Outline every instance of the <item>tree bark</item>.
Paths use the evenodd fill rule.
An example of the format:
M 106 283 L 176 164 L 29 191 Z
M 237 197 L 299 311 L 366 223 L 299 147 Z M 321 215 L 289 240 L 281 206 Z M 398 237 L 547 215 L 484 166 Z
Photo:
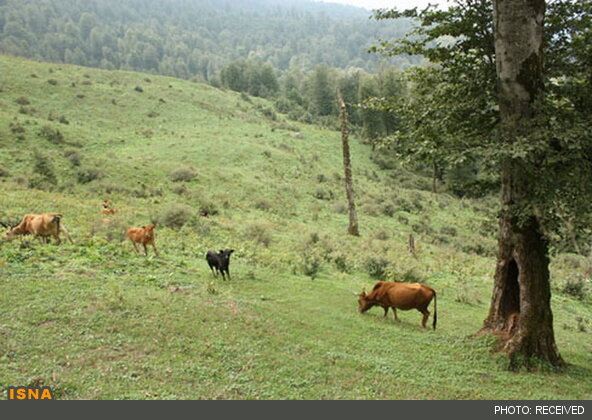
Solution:
M 340 92 L 338 92 L 338 97 L 340 109 L 342 142 L 343 158 L 345 177 L 345 187 L 348 204 L 349 214 L 349 219 L 348 234 L 356 236 L 359 236 L 359 231 L 356 208 L 354 198 L 351 163 L 348 136 L 349 137 L 346 105 Z
M 548 245 L 535 212 L 527 205 L 533 193 L 536 180 L 529 176 L 528 163 L 522 158 L 507 157 L 502 165 L 502 214 L 500 225 L 497 262 L 491 306 L 482 331 L 492 333 L 500 337 L 502 350 L 508 354 L 511 368 L 532 367 L 539 359 L 558 367 L 564 364 L 555 343 L 550 297 Z M 542 34 L 545 5 L 545 0 L 494 0 L 494 20 L 496 64 L 498 79 L 498 100 L 500 109 L 502 142 L 510 146 L 521 136 L 529 136 L 528 128 L 534 115 L 534 102 L 543 91 L 542 54 L 543 39 Z

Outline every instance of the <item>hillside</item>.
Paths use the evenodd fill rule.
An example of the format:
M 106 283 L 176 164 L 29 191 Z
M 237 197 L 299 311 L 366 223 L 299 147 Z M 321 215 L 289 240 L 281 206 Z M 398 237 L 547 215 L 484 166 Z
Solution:
M 504 358 L 492 352 L 492 340 L 474 336 L 487 313 L 494 266 L 496 197 L 473 201 L 429 192 L 430 180 L 411 172 L 355 139 L 351 142 L 361 238 L 347 237 L 339 133 L 285 120 L 266 100 L 169 77 L 35 62 L 0 55 L 0 220 L 13 222 L 27 212 L 60 212 L 76 244 L 44 245 L 31 240 L 0 243 L 0 389 L 17 384 L 49 384 L 62 399 L 362 399 L 583 399 L 592 396 L 592 314 L 588 285 L 580 280 L 592 270 L 587 259 L 567 253 L 552 258 L 553 306 L 557 344 L 569 366 L 564 372 L 510 373 L 505 369 Z M 399 311 L 399 322 L 383 318 L 380 308 L 358 315 L 356 293 L 370 289 L 377 278 L 423 282 L 438 290 L 438 328 L 434 331 L 419 328 L 420 313 Z M 157 221 L 156 241 L 162 256 L 137 256 L 122 233 L 126 227 L 143 225 Z M 231 263 L 231 282 L 213 278 L 203 256 L 208 249 L 235 248 Z M 100 202 L 111 199 L 119 212 L 104 222 Z M 416 236 L 417 259 L 407 252 L 408 234 Z

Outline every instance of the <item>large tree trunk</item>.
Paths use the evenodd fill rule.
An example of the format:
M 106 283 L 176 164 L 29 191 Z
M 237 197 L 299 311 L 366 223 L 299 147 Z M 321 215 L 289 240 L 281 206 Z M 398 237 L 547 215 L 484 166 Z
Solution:
M 349 215 L 349 221 L 348 232 L 350 235 L 359 236 L 359 231 L 356 208 L 354 199 L 354 195 L 350 155 L 349 144 L 348 140 L 349 136 L 346 105 L 340 92 L 338 92 L 338 98 L 340 109 L 341 123 L 342 145 L 344 169 L 346 195 L 348 203 Z
M 507 158 L 502 166 L 502 218 L 500 224 L 498 258 L 494 281 L 494 288 L 489 314 L 484 323 L 483 331 L 494 333 L 501 338 L 502 348 L 510 356 L 510 367 L 531 366 L 537 359 L 559 366 L 564 364 L 555 344 L 550 298 L 548 246 L 535 211 L 527 205 L 533 194 L 536 181 L 529 174 L 527 162 L 519 158 Z M 534 116 L 533 103 L 543 88 L 542 65 L 542 34 L 545 0 L 494 0 L 494 20 L 496 61 L 499 89 L 499 101 L 502 129 L 501 133 L 504 143 L 510 145 L 521 136 L 528 136 L 529 123 Z

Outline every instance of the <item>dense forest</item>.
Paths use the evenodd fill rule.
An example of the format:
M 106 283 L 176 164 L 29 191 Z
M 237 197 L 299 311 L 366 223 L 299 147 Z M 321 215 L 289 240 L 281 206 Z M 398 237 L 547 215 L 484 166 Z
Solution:
M 380 64 L 379 56 L 367 54 L 368 49 L 377 39 L 403 35 L 411 26 L 408 20 L 387 23 L 370 20 L 367 11 L 358 8 L 305 1 L 250 0 L 237 2 L 206 0 L 87 0 L 34 1 L 30 0 L 2 0 L 0 4 L 0 52 L 46 61 L 59 62 L 111 69 L 136 70 L 204 81 L 215 79 L 222 68 L 234 60 L 245 59 L 268 64 L 279 70 L 294 68 L 309 70 L 320 63 L 339 68 L 361 68 L 371 72 L 377 70 Z M 402 66 L 410 64 L 409 58 L 399 57 L 389 61 Z

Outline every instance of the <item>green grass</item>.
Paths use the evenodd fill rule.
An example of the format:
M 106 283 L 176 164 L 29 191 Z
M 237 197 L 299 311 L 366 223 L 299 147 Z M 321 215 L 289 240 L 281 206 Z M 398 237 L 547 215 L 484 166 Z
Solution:
M 430 182 L 399 167 L 380 170 L 369 147 L 352 140 L 354 175 L 362 237 L 348 237 L 342 180 L 340 138 L 337 132 L 263 116 L 270 103 L 254 98 L 248 103 L 237 94 L 189 82 L 157 76 L 39 63 L 0 55 L 0 166 L 11 174 L 0 178 L 0 220 L 13 220 L 28 212 L 60 211 L 76 243 L 59 245 L 0 241 L 0 388 L 39 382 L 53 387 L 61 399 L 517 399 L 580 399 L 592 397 L 592 313 L 589 296 L 584 301 L 560 292 L 565 282 L 589 271 L 585 258 L 563 254 L 552 260 L 554 328 L 560 352 L 570 366 L 561 372 L 512 373 L 506 370 L 504 357 L 493 352 L 490 338 L 474 336 L 487 314 L 495 262 L 495 224 L 491 219 L 496 200 L 458 200 L 446 194 L 434 195 L 420 188 Z M 400 312 L 400 322 L 382 318 L 382 309 L 358 315 L 355 293 L 373 287 L 366 266 L 376 257 L 386 258 L 388 278 L 418 280 L 438 290 L 438 330 L 421 329 L 419 312 Z M 187 212 L 181 229 L 158 225 L 156 238 L 162 257 L 136 257 L 131 244 L 122 240 L 121 230 L 159 220 L 182 204 Z M 29 189 L 34 151 L 50 156 L 59 183 L 50 191 Z M 231 264 L 232 282 L 212 278 L 204 258 L 207 249 L 236 248 Z M 79 168 L 100 168 L 106 176 L 83 185 L 76 182 Z M 120 212 L 106 225 L 101 221 L 100 204 L 107 197 Z M 65 143 L 53 144 L 39 135 L 44 125 L 61 130 Z M 196 177 L 187 182 L 171 182 L 170 173 L 186 166 L 194 169 Z M 417 240 L 418 258 L 410 257 L 405 244 L 411 231 Z M 73 166 L 63 152 L 73 149 L 83 155 L 80 167 Z M 199 208 L 214 210 L 210 217 L 199 217 Z M 70 124 L 48 120 L 49 115 L 64 117 Z M 23 96 L 30 102 L 26 109 L 15 101 Z M 319 265 L 310 276 L 311 261 Z M 13 132 L 16 123 L 25 132 Z

